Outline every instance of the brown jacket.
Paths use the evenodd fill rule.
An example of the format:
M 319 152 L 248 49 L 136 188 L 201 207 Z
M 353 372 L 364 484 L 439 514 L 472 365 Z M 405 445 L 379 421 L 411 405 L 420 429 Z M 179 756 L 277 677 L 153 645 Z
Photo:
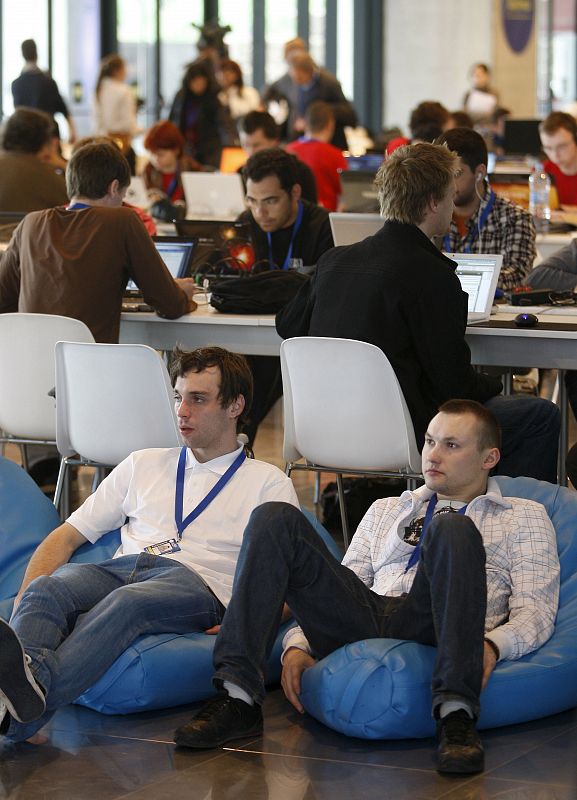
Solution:
M 13 311 L 57 314 L 82 320 L 89 327 L 97 342 L 118 342 L 122 298 L 128 279 L 132 278 L 141 289 L 144 299 L 162 316 L 175 319 L 188 311 L 187 296 L 175 283 L 141 222 L 130 208 L 91 207 L 77 210 L 58 208 L 30 213 L 17 228 L 7 249 L 0 259 L 0 313 Z

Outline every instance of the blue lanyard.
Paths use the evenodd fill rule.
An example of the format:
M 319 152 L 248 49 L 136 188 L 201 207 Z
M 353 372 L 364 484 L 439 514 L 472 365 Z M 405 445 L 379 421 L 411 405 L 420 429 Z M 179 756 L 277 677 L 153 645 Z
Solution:
M 172 196 L 177 188 L 180 176 L 180 165 L 177 163 L 176 169 L 173 177 L 170 183 L 167 188 L 166 193 L 168 198 L 172 201 Z
M 78 210 L 92 207 L 88 204 L 77 202 L 76 204 L 70 205 L 66 207 L 66 210 Z
M 296 236 L 301 226 L 304 213 L 304 207 L 301 201 L 298 201 L 298 207 L 297 216 L 293 228 L 291 239 L 286 257 L 282 266 L 282 270 L 288 270 L 289 265 L 292 258 L 293 249 Z M 267 236 L 269 256 L 269 261 L 270 265 L 274 264 L 273 260 L 272 245 L 272 237 L 271 232 L 267 232 Z
M 405 569 L 405 573 L 415 565 L 419 560 L 420 556 L 421 546 L 428 528 L 432 519 L 437 501 L 437 495 L 435 492 L 430 499 L 427 508 L 420 538 L 412 553 L 408 563 Z M 460 509 L 455 513 L 465 514 L 467 508 L 467 504 Z
M 471 234 L 470 243 L 459 252 L 471 253 L 471 248 L 477 239 L 491 212 L 494 204 L 496 195 L 493 190 L 490 190 L 489 199 L 479 219 L 477 226 Z M 446 252 L 452 252 L 450 234 L 447 234 L 443 240 L 443 250 Z
M 178 532 L 178 540 L 182 538 L 183 531 L 198 517 L 222 490 L 242 464 L 247 456 L 243 450 L 238 456 L 221 477 L 215 485 L 187 517 L 183 521 L 183 494 L 187 447 L 183 447 L 180 454 L 177 471 L 175 498 L 175 521 Z

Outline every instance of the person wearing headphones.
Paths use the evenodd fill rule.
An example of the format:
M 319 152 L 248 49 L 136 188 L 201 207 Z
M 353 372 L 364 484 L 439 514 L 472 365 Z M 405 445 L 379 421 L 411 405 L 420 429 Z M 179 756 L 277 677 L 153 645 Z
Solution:
M 442 240 L 442 248 L 444 252 L 466 253 L 503 254 L 503 264 L 498 284 L 499 288 L 506 290 L 525 284 L 537 253 L 535 242 L 536 233 L 532 217 L 527 211 L 511 202 L 497 196 L 490 187 L 487 176 L 488 152 L 482 136 L 472 129 L 458 127 L 443 133 L 435 142 L 445 145 L 459 156 L 459 161 L 456 184 L 455 206 L 449 232 Z
M 571 114 L 556 111 L 551 113 L 543 120 L 539 126 L 540 137 L 543 150 L 548 159 L 544 165 L 544 170 L 554 178 L 560 203 L 566 211 L 577 211 L 577 122 Z

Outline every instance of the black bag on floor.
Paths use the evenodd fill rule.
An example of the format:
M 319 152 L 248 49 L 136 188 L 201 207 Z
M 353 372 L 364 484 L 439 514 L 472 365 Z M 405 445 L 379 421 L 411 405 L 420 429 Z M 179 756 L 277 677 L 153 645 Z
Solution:
M 352 535 L 368 509 L 372 503 L 381 498 L 391 496 L 399 496 L 407 487 L 406 480 L 394 478 L 344 478 L 343 483 L 349 528 Z M 336 482 L 330 482 L 323 491 L 320 500 L 322 512 L 322 522 L 325 528 L 330 531 L 340 531 L 342 527 Z
M 298 272 L 281 270 L 270 270 L 256 274 L 214 282 L 211 288 L 211 305 L 220 312 L 227 313 L 250 314 L 269 314 L 276 313 L 293 298 L 304 282 L 310 279 L 307 276 Z

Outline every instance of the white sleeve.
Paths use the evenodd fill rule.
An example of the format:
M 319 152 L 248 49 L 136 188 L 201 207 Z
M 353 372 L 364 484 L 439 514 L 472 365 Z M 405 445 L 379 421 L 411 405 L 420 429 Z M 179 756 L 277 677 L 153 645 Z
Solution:
M 81 507 L 72 513 L 66 521 L 75 527 L 89 541 L 93 543 L 106 533 L 122 526 L 126 522 L 125 503 L 133 477 L 133 455 L 130 455 L 115 468 L 101 483 L 93 494 L 83 503 Z
M 283 651 L 281 655 L 281 664 L 284 664 L 284 657 L 289 648 L 297 648 L 311 655 L 312 651 L 302 629 L 298 626 L 289 629 L 283 638 Z

